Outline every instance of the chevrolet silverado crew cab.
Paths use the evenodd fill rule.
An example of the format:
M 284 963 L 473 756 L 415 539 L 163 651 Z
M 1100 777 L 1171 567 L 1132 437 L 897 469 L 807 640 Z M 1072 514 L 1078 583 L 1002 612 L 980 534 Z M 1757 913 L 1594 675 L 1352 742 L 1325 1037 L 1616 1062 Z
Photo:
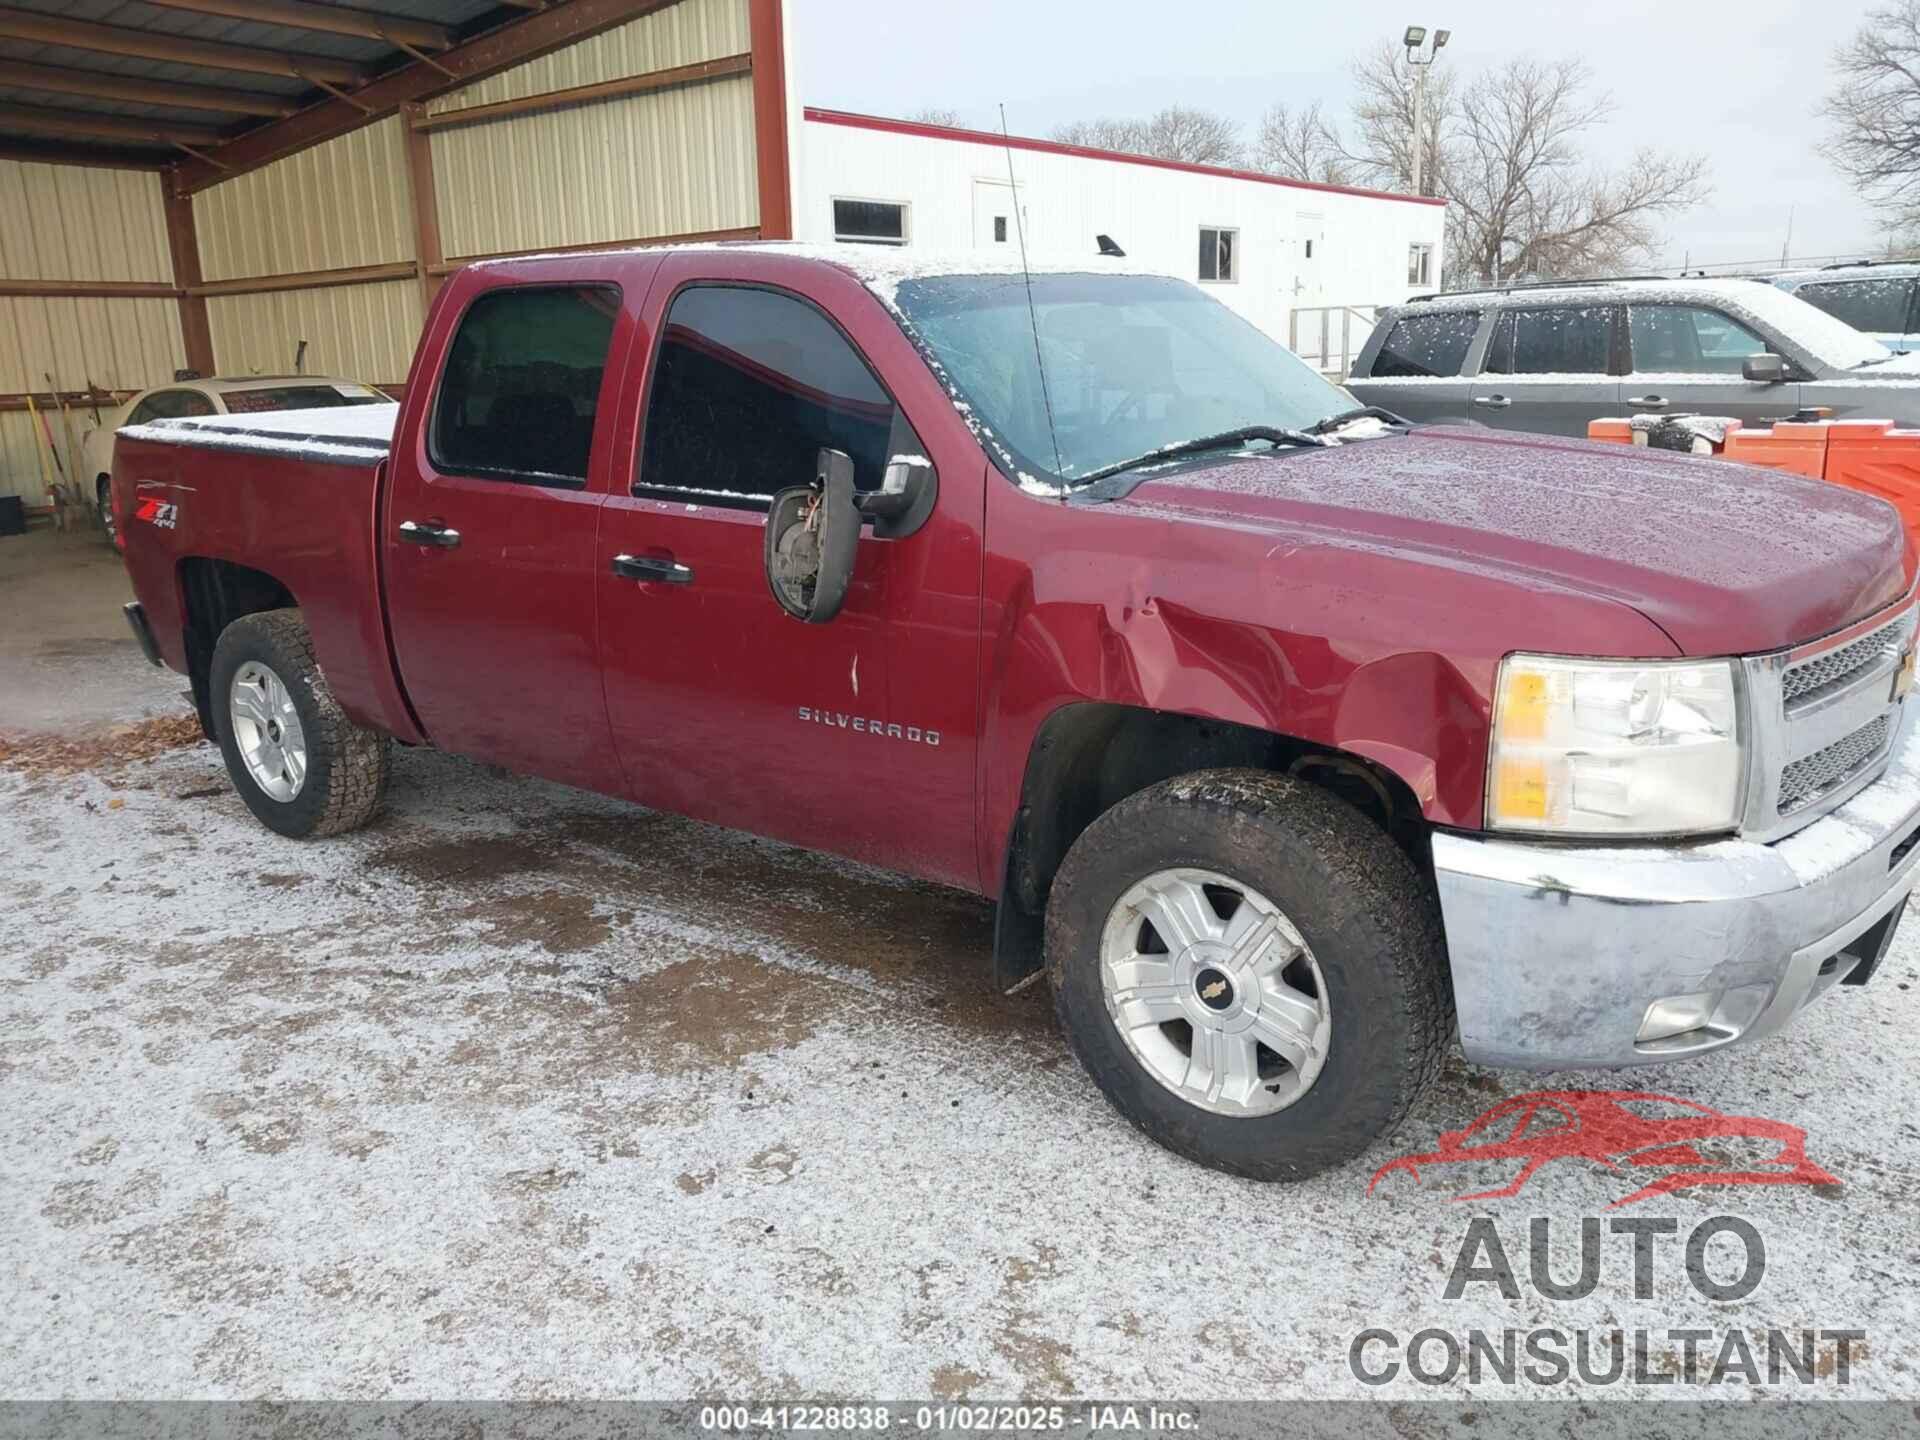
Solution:
M 1907 705 L 1916 617 L 1896 512 L 1846 488 L 1684 456 L 1466 429 L 1419 429 L 1365 410 L 1194 285 L 1086 260 L 1023 274 L 979 257 L 725 246 L 538 257 L 472 265 L 440 289 L 398 406 L 166 421 L 121 431 L 112 480 L 137 599 L 129 616 L 150 655 L 185 673 L 240 796 L 281 836 L 324 836 L 365 823 L 380 803 L 392 744 L 427 746 L 972 890 L 997 901 L 996 978 L 1009 991 L 1044 974 L 1073 1048 L 1114 1105 L 1156 1140 L 1200 1162 L 1256 1178 L 1297 1178 L 1352 1157 L 1401 1120 L 1457 1031 L 1470 1060 L 1509 1067 L 1612 1067 L 1695 1055 L 1771 1033 L 1831 987 L 1867 981 L 1882 958 L 1920 864 L 1920 751 Z

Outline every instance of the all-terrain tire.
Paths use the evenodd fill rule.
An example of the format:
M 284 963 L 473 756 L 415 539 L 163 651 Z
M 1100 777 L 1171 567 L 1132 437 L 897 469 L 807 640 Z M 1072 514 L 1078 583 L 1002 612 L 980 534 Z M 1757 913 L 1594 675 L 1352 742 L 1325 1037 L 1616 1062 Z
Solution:
M 1199 772 L 1157 784 L 1119 803 L 1091 824 L 1068 853 L 1052 886 L 1046 922 L 1047 965 L 1061 1023 L 1077 1056 L 1115 1107 L 1156 1142 L 1201 1165 L 1258 1180 L 1297 1181 L 1352 1160 L 1398 1126 L 1439 1069 L 1454 1029 L 1452 996 L 1436 902 L 1414 864 L 1385 833 L 1340 799 L 1301 780 L 1252 769 Z M 1110 912 L 1134 885 L 1157 872 L 1184 867 L 1215 872 L 1254 888 L 1279 907 L 1305 940 L 1324 978 L 1332 1025 L 1324 1065 L 1308 1090 L 1285 1109 L 1258 1115 L 1219 1114 L 1181 1098 L 1140 1061 L 1107 1010 L 1100 947 Z
M 211 663 L 210 700 L 218 741 L 234 786 L 255 816 L 271 829 L 290 838 L 316 838 L 351 831 L 367 823 L 378 810 L 390 775 L 391 743 L 384 733 L 355 725 L 336 702 L 314 658 L 311 640 L 299 609 L 284 609 L 246 615 L 227 626 L 217 641 Z M 236 738 L 232 697 L 235 675 L 251 661 L 265 666 L 277 676 L 293 701 L 305 742 L 307 768 L 298 792 L 284 800 L 271 796 L 249 771 Z

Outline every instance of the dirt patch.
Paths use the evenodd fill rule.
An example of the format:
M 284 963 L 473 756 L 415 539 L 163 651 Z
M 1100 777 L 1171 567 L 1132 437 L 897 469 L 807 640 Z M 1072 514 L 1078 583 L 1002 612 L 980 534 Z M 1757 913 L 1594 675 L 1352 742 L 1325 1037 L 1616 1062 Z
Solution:
M 671 1074 L 735 1065 L 752 1056 L 787 1049 L 810 1037 L 820 1024 L 846 1004 L 844 988 L 826 979 L 783 969 L 741 952 L 679 961 L 649 976 L 615 986 L 604 996 L 613 1040 L 643 1052 L 649 1063 Z
M 34 774 L 60 774 L 111 769 L 205 742 L 197 715 L 189 714 L 161 716 L 117 726 L 98 735 L 79 738 L 56 734 L 0 736 L 0 765 Z
M 478 922 L 486 927 L 477 938 L 489 945 L 507 949 L 536 943 L 557 956 L 587 951 L 607 940 L 611 932 L 611 917 L 599 914 L 593 896 L 549 889 L 530 895 L 495 898 L 447 912 L 447 918 L 459 922 Z
M 478 837 L 439 840 L 388 847 L 368 858 L 369 867 L 391 870 L 414 883 L 429 886 L 448 883 L 475 884 L 539 873 L 550 868 L 551 858 L 548 849 L 513 838 Z

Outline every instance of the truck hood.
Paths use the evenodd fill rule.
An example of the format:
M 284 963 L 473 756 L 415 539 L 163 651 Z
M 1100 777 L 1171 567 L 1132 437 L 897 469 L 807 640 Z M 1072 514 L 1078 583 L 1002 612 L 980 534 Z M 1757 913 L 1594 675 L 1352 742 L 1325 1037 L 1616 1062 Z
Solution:
M 1885 502 L 1841 487 L 1744 465 L 1662 451 L 1465 429 L 1425 428 L 1407 435 L 1324 449 L 1263 453 L 1151 477 L 1114 503 L 1193 520 L 1257 527 L 1305 544 L 1326 542 L 1415 555 L 1538 588 L 1602 597 L 1629 605 L 1664 630 L 1686 655 L 1761 653 L 1819 637 L 1898 599 L 1905 591 L 1905 541 L 1897 512 Z

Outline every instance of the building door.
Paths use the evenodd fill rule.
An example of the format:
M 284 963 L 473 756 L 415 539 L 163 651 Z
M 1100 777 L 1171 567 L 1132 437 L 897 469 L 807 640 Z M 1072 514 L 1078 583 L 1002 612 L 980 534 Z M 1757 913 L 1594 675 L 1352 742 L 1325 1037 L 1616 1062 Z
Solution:
M 1296 249 L 1293 288 L 1293 304 L 1295 308 L 1323 306 L 1327 303 L 1323 274 L 1326 226 L 1324 216 L 1314 212 L 1296 212 Z
M 976 179 L 973 183 L 974 247 L 986 250 L 1004 250 L 1017 254 L 1020 241 L 1019 224 L 1027 220 L 1029 214 L 1024 206 L 1017 220 L 1014 211 L 1014 187 L 1010 182 Z M 1026 239 L 1031 246 L 1033 238 L 1030 231 Z

